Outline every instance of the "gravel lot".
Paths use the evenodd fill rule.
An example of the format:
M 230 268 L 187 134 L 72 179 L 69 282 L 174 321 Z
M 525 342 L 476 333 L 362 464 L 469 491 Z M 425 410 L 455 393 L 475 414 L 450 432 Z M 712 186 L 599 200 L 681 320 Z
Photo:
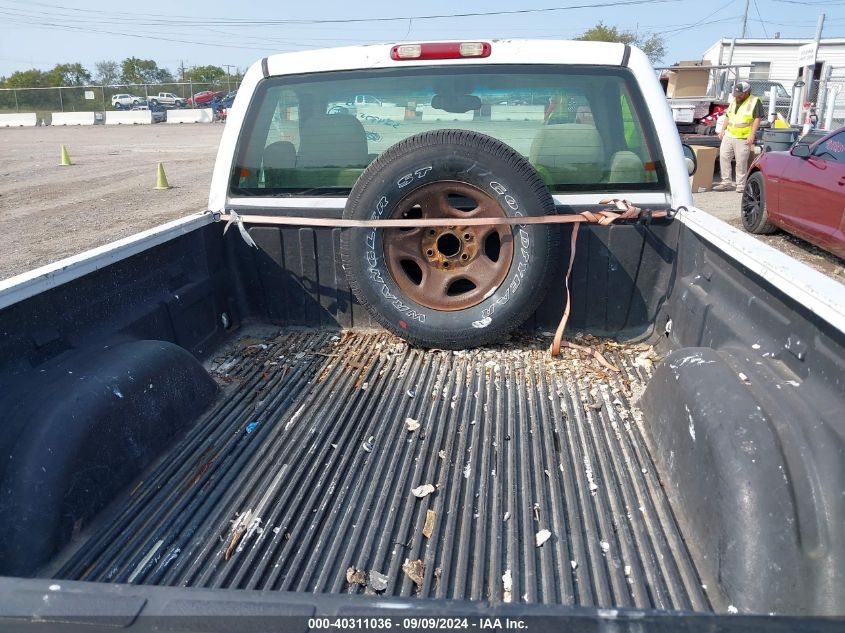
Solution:
M 47 127 L 0 129 L 0 278 L 6 278 L 110 242 L 206 208 L 212 169 L 223 128 L 221 124 L 196 124 L 168 125 L 161 124 L 150 126 Z M 171 190 L 155 190 L 157 162 L 163 162 Z M 61 144 L 66 144 L 73 166 L 59 167 Z
M 62 127 L 0 129 L 0 280 L 113 241 L 205 208 L 213 165 L 223 125 L 159 125 L 152 126 Z M 798 239 L 782 233 L 760 239 L 845 283 L 845 262 Z M 707 192 L 694 195 L 696 205 L 739 228 L 739 194 L 732 192 Z M 171 190 L 155 190 L 156 166 L 159 161 L 164 163 Z M 60 145 L 67 144 L 73 167 L 59 167 Z

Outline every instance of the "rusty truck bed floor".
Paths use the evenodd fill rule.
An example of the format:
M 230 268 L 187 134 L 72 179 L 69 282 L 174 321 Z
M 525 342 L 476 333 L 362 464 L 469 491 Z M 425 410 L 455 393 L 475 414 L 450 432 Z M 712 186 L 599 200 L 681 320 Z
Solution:
M 413 349 L 386 333 L 275 332 L 270 337 L 240 337 L 209 365 L 223 389 L 215 406 L 66 552 L 55 578 L 145 584 L 355 593 L 502 601 L 709 611 L 710 606 L 643 440 L 641 415 L 634 404 L 651 371 L 652 351 L 645 345 L 623 346 L 593 340 L 622 371 L 608 375 L 566 349 L 563 359 L 550 359 L 546 341 L 525 339 L 508 346 L 461 352 Z

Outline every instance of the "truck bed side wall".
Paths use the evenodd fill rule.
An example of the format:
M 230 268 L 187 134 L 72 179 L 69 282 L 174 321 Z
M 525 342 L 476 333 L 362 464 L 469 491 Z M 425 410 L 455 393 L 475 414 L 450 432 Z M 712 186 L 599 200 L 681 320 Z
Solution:
M 669 297 L 657 320 L 657 331 L 665 333 L 667 350 L 672 350 L 657 370 L 642 401 L 653 450 L 675 509 L 710 585 L 716 582 L 734 607 L 761 612 L 841 614 L 845 591 L 842 575 L 845 564 L 845 502 L 841 493 L 845 474 L 845 419 L 841 410 L 845 381 L 845 335 L 685 227 L 680 236 L 679 257 Z

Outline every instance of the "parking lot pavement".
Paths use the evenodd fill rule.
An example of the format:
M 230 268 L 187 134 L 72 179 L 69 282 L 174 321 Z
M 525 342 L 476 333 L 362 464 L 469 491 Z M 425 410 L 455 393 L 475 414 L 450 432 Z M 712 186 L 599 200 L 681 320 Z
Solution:
M 214 160 L 224 126 L 220 124 L 159 125 L 21 128 L 0 130 L 0 257 L 0 280 L 107 243 L 205 209 Z M 758 238 L 845 283 L 845 262 L 798 239 L 782 233 Z M 740 194 L 733 192 L 708 192 L 693 195 L 697 206 L 740 229 L 739 212 Z M 155 191 L 157 162 L 163 162 L 172 189 Z M 74 166 L 59 167 L 61 145 L 66 144 Z
M 775 248 L 792 256 L 813 268 L 845 284 L 845 261 L 801 239 L 780 231 L 771 235 L 754 235 L 757 239 Z M 741 194 L 734 191 L 722 192 L 708 191 L 710 192 L 694 193 L 693 198 L 695 206 L 739 229 L 744 231 L 740 218 L 740 210 Z

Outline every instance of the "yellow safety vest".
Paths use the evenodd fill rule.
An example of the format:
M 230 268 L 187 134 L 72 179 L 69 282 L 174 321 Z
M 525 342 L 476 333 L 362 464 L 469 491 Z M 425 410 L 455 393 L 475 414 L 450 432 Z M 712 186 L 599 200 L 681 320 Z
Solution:
M 735 99 L 729 106 L 727 112 L 727 124 L 726 133 L 731 136 L 738 139 L 747 139 L 750 135 L 754 118 L 753 113 L 757 103 L 760 101 L 758 97 L 753 96 L 749 96 L 738 108 Z

